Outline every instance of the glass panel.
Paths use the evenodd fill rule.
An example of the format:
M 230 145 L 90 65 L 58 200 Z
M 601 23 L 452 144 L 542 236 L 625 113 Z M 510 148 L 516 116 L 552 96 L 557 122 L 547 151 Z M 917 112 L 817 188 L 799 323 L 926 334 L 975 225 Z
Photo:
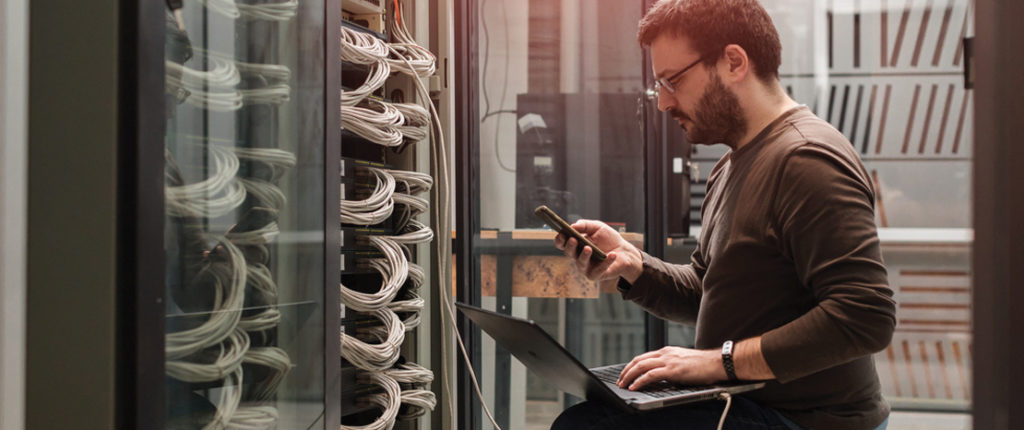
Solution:
M 306 428 L 318 420 L 323 408 L 324 215 L 323 100 L 324 76 L 323 3 L 316 0 L 246 3 L 199 0 L 166 15 L 166 208 L 165 247 L 167 271 L 166 286 L 167 428 L 243 427 L 250 428 Z
M 642 248 L 645 239 L 644 160 L 643 128 L 638 113 L 642 86 L 643 56 L 631 35 L 643 11 L 640 1 L 562 1 L 534 0 L 529 3 L 503 0 L 479 2 L 480 111 L 478 177 L 481 199 L 476 203 L 482 229 L 475 240 L 482 278 L 472 288 L 480 288 L 483 307 L 536 321 L 588 367 L 625 362 L 645 349 L 644 314 L 638 306 L 621 300 L 613 282 L 596 284 L 585 279 L 553 245 L 554 232 L 532 213 L 540 205 L 546 205 L 571 223 L 580 218 L 604 220 Z M 530 372 L 484 334 L 480 351 L 483 390 L 501 428 L 548 428 L 558 413 L 577 399 L 565 395 Z M 483 428 L 491 428 L 486 417 Z
M 962 39 L 973 34 L 972 2 L 968 0 L 929 1 L 837 0 L 830 1 L 790 0 L 764 3 L 779 30 L 783 46 L 781 83 L 796 101 L 810 106 L 818 116 L 829 121 L 853 143 L 872 177 L 877 194 L 876 213 L 883 254 L 898 304 L 898 326 L 891 346 L 875 356 L 884 394 L 895 410 L 891 428 L 907 421 L 899 411 L 928 409 L 965 412 L 970 408 L 971 347 L 970 324 L 971 183 L 970 174 L 973 149 L 972 90 L 964 88 Z M 691 220 L 693 236 L 699 235 L 700 213 L 708 173 L 728 148 L 696 146 L 691 156 L 702 175 L 692 187 Z M 666 255 L 676 262 L 687 263 L 694 246 L 692 239 L 672 242 Z M 692 328 L 669 324 L 669 344 L 692 343 Z M 967 422 L 964 416 L 944 415 L 946 421 Z

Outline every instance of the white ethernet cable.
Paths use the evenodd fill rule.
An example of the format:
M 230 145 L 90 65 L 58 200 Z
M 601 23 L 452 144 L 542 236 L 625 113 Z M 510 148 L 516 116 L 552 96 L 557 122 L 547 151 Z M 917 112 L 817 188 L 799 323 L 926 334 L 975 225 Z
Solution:
M 408 277 L 413 283 L 413 289 L 417 289 L 421 287 L 425 281 L 425 273 L 422 267 L 416 264 L 409 262 L 409 273 Z
M 234 63 L 243 78 L 259 78 L 265 82 L 282 83 L 289 81 L 291 73 L 289 68 L 283 65 L 271 64 L 252 63 L 237 61 Z
M 201 91 L 189 91 L 192 93 L 186 98 L 186 102 L 196 107 L 211 111 L 222 112 L 230 112 L 238 110 L 244 105 L 242 94 L 236 90 L 228 92 L 208 92 L 200 90 Z
M 295 154 L 285 150 L 274 148 L 255 148 L 233 147 L 231 151 L 235 152 L 240 159 L 248 159 L 263 162 L 278 167 L 286 168 L 295 167 L 297 160 Z
M 181 76 L 181 82 L 188 90 L 205 88 L 232 89 L 240 83 L 241 79 L 240 71 L 233 61 L 209 54 L 206 58 L 213 67 L 208 70 L 196 70 L 182 64 L 167 60 L 165 64 L 168 72 Z
M 429 410 L 433 410 L 436 405 L 436 398 L 433 392 L 425 389 L 410 389 L 401 391 L 401 403 L 414 407 L 410 411 L 399 416 L 398 419 L 410 419 L 422 416 Z M 432 371 L 417 364 L 411 363 L 405 363 L 383 372 L 393 378 L 400 384 L 410 384 L 416 386 L 423 386 L 432 382 L 434 376 Z
M 273 148 L 249 148 L 233 147 L 232 150 L 239 159 L 260 162 L 268 165 L 274 170 L 269 181 L 275 183 L 281 179 L 285 172 L 296 165 L 297 159 L 295 155 L 289 151 Z
M 249 4 L 237 2 L 236 6 L 240 14 L 249 18 L 277 21 L 286 21 L 291 19 L 296 15 L 296 11 L 298 4 L 298 0 L 287 0 L 283 2 L 275 3 Z
M 369 225 L 378 224 L 388 219 L 393 212 L 394 202 L 393 198 L 395 187 L 395 178 L 385 170 L 371 167 L 368 169 L 378 181 L 372 194 L 364 200 L 345 200 L 343 195 L 340 201 L 340 212 L 341 222 L 346 224 Z
M 289 20 L 295 16 L 298 5 L 298 0 L 289 0 L 279 3 L 248 4 L 237 2 L 233 0 L 196 0 L 206 7 L 229 18 L 236 19 L 242 16 L 252 19 L 260 19 L 278 21 L 285 21 Z
M 280 322 L 281 318 L 281 314 L 279 310 L 275 308 L 267 308 L 266 310 L 258 314 L 241 318 L 238 327 L 248 332 L 257 332 L 267 330 L 277 326 Z
M 244 290 L 247 280 L 247 270 L 244 258 L 240 250 L 225 237 L 215 237 L 219 244 L 218 248 L 225 250 L 230 260 L 226 263 L 219 262 L 209 263 L 200 273 L 209 273 L 214 276 L 216 285 L 214 305 L 211 311 L 209 320 L 197 327 L 179 332 L 167 333 L 165 340 L 165 352 L 167 360 L 178 360 L 222 341 L 235 330 L 239 322 L 244 302 Z
M 421 78 L 432 76 L 436 70 L 436 58 L 430 50 L 417 44 L 406 28 L 404 22 L 393 19 L 388 21 L 388 30 L 397 42 L 388 44 L 390 49 L 396 58 L 388 58 L 393 70 Z M 402 7 L 395 13 L 400 14 Z
M 390 376 L 401 384 L 410 384 L 419 385 L 428 384 L 433 381 L 433 372 L 429 369 L 414 363 L 404 363 L 390 369 L 385 370 L 384 373 Z
M 239 18 L 241 14 L 234 0 L 196 0 L 207 8 L 223 15 L 229 18 L 235 19 Z
M 417 215 L 426 212 L 429 208 L 429 200 L 423 197 L 420 197 L 403 193 L 396 192 L 393 196 L 394 202 L 396 204 L 403 204 L 409 207 L 412 211 L 412 215 Z
M 426 139 L 429 135 L 427 127 L 429 124 L 429 114 L 425 108 L 416 104 L 404 103 L 394 103 L 394 107 L 402 113 L 405 123 L 397 128 L 402 134 L 404 139 L 410 140 L 416 142 Z
M 370 71 L 365 82 L 359 88 L 348 91 L 341 90 L 341 100 L 342 106 L 354 106 L 384 85 L 391 71 L 388 63 L 381 60 L 369 64 Z
M 245 188 L 235 179 L 239 166 L 239 160 L 231 151 L 215 145 L 209 145 L 209 153 L 213 162 L 213 174 L 208 178 L 198 183 L 166 187 L 165 194 L 168 215 L 182 217 L 207 217 L 214 218 L 227 214 L 242 204 L 246 195 Z
M 267 430 L 277 428 L 277 423 L 279 419 L 279 414 L 277 408 L 270 406 L 239 406 L 231 418 L 228 427 L 233 430 Z
M 398 383 L 392 378 L 386 374 L 373 372 L 362 375 L 358 378 L 379 386 L 384 389 L 384 393 L 369 396 L 367 400 L 383 408 L 380 416 L 373 422 L 369 424 L 361 426 L 341 425 L 340 430 L 392 430 L 401 405 L 401 389 Z
M 347 61 L 358 64 L 373 64 L 385 60 L 389 54 L 389 50 L 387 44 L 379 39 L 371 35 L 353 30 L 346 27 L 341 27 L 341 60 Z
M 281 382 L 287 374 L 294 366 L 285 350 L 275 347 L 256 347 L 249 350 L 243 358 L 245 364 L 262 366 L 271 369 L 273 373 L 260 389 L 254 392 L 257 401 L 271 400 Z
M 383 322 L 387 335 L 384 339 L 379 339 L 380 343 L 372 344 L 360 340 L 353 335 L 342 332 L 340 336 L 341 342 L 341 356 L 360 369 L 372 372 L 380 372 L 392 367 L 398 359 L 405 332 L 404 326 L 397 315 L 387 307 L 367 313 L 376 317 Z
M 407 409 L 407 413 L 402 413 L 396 418 L 402 420 L 409 420 L 421 417 L 426 415 L 427 411 L 432 411 L 436 405 L 436 396 L 432 391 L 424 389 L 411 389 L 401 391 L 401 403 L 412 407 Z
M 242 107 L 242 95 L 235 87 L 239 80 L 238 71 L 233 62 L 210 56 L 211 61 L 218 64 L 227 63 L 224 67 L 217 66 L 211 71 L 197 71 L 172 61 L 165 61 L 165 65 L 168 71 L 165 75 L 165 83 L 172 94 L 187 94 L 184 100 L 194 106 L 212 111 L 225 112 L 235 111 Z
M 403 142 L 403 135 L 399 127 L 404 126 L 404 115 L 391 104 L 371 98 L 367 98 L 357 106 L 341 106 L 341 121 L 343 129 L 347 129 L 368 140 L 380 145 L 392 147 L 400 146 Z
M 409 264 L 400 246 L 388 237 L 369 236 L 370 243 L 379 250 L 386 257 L 382 259 L 372 259 L 368 261 L 369 265 L 380 273 L 382 277 L 382 283 L 379 291 L 375 293 L 365 293 L 353 290 L 343 285 L 340 286 L 341 301 L 348 307 L 358 311 L 367 312 L 381 309 L 392 301 L 406 281 L 409 271 Z
M 231 232 L 226 234 L 226 237 L 233 243 L 237 245 L 262 245 L 268 243 L 281 232 L 276 221 L 273 221 L 264 226 L 254 230 L 243 232 Z
M 396 242 L 403 244 L 413 244 L 426 243 L 432 241 L 434 237 L 433 231 L 430 227 L 415 219 L 411 219 L 409 222 L 407 228 L 411 231 L 398 235 L 389 237 Z
M 428 191 L 432 188 L 433 183 L 433 179 L 429 174 L 415 171 L 395 170 L 385 170 L 398 182 L 405 183 L 407 186 L 407 194 L 416 194 Z
M 439 116 L 433 104 L 429 102 L 430 98 L 429 91 L 420 79 L 413 79 L 420 97 L 427 105 L 431 113 L 432 129 L 436 136 L 432 141 L 431 162 L 440 179 L 440 184 L 435 189 L 437 194 L 434 206 L 434 217 L 437 221 L 439 230 L 444 232 L 444 240 L 436 241 L 435 248 L 438 256 L 452 255 L 449 249 L 450 245 L 448 220 L 449 200 L 449 165 L 448 150 Z M 437 282 L 441 300 L 442 320 L 442 338 L 450 338 L 453 334 L 462 356 L 469 370 L 470 378 L 485 413 L 495 429 L 500 429 L 486 403 L 464 345 L 456 330 L 455 311 L 450 292 L 444 289 L 445 282 Z M 442 364 L 442 384 L 444 390 L 451 399 L 452 393 L 447 374 L 447 367 Z M 415 69 L 413 63 L 394 47 L 389 47 L 392 53 L 406 64 L 410 70 Z M 402 39 L 409 35 L 404 29 L 404 23 L 400 22 L 395 23 L 389 22 L 392 26 L 403 29 Z M 447 363 L 447 347 L 442 346 L 442 363 Z M 451 415 L 455 416 L 454 403 L 448 401 Z M 414 43 L 410 36 L 408 42 Z M 403 9 L 400 3 L 399 10 Z
M 225 378 L 224 380 L 217 403 L 216 412 L 212 421 L 202 428 L 205 430 L 221 430 L 229 427 L 231 419 L 235 414 L 241 401 L 242 391 L 243 373 L 240 367 Z
M 244 330 L 236 329 L 228 337 L 225 341 L 219 345 L 219 352 L 215 360 L 211 363 L 200 363 L 184 361 L 170 360 L 166 361 L 166 374 L 178 380 L 191 383 L 216 381 L 225 378 L 239 368 L 243 361 L 243 357 L 250 349 L 250 339 Z
M 409 316 L 404 319 L 403 323 L 407 332 L 412 331 L 420 325 L 421 321 L 421 312 L 425 305 L 425 301 L 415 293 L 410 293 L 410 298 L 394 301 L 387 306 L 396 313 L 409 313 Z
M 256 179 L 238 178 L 237 180 L 240 182 L 248 194 L 256 198 L 259 202 L 258 207 L 274 209 L 279 211 L 283 208 L 286 202 L 286 198 L 280 188 L 268 182 Z
M 270 86 L 247 89 L 243 89 L 237 90 L 241 96 L 243 104 L 263 104 L 280 105 L 286 103 L 290 100 L 290 87 L 286 84 L 275 84 Z

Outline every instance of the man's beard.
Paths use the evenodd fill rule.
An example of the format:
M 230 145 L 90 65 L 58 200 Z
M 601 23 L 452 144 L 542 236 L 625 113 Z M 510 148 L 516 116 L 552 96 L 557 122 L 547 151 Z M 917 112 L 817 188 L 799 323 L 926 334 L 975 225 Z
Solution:
M 699 144 L 710 144 L 723 143 L 735 149 L 739 139 L 746 133 L 747 126 L 737 96 L 724 86 L 719 76 L 715 73 L 711 75 L 709 84 L 701 97 L 695 110 L 695 120 L 678 110 L 672 109 L 670 113 L 674 118 L 688 120 L 693 124 L 689 129 L 685 129 L 687 133 L 687 139 L 691 142 Z

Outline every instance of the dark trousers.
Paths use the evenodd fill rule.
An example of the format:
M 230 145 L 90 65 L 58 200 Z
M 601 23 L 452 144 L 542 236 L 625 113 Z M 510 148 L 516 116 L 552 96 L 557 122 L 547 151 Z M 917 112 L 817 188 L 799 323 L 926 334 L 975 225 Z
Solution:
M 552 425 L 552 430 L 575 430 L 582 429 L 595 430 L 599 429 L 618 430 L 634 429 L 641 430 L 667 429 L 680 430 L 716 430 L 725 405 L 725 401 L 705 401 L 634 414 L 626 413 L 607 405 L 593 402 L 580 403 L 565 410 Z M 787 430 L 791 429 L 773 409 L 763 407 L 752 401 L 741 397 L 734 397 L 723 427 L 728 430 Z

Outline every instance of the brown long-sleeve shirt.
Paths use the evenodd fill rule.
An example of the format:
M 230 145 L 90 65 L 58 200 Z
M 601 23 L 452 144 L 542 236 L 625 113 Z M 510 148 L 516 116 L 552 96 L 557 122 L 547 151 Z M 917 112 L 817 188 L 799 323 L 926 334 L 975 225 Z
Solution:
M 702 231 L 690 265 L 673 265 L 644 254 L 643 273 L 632 286 L 620 279 L 622 295 L 660 317 L 696 326 L 696 348 L 718 349 L 725 340 L 739 340 L 762 335 L 762 353 L 777 379 L 748 397 L 779 411 L 806 429 L 859 430 L 876 428 L 888 414 L 871 354 L 888 346 L 895 324 L 895 305 L 882 261 L 874 217 L 874 192 L 867 173 L 849 141 L 835 129 L 802 106 L 784 113 L 748 144 L 724 156 L 712 171 L 702 212 Z

